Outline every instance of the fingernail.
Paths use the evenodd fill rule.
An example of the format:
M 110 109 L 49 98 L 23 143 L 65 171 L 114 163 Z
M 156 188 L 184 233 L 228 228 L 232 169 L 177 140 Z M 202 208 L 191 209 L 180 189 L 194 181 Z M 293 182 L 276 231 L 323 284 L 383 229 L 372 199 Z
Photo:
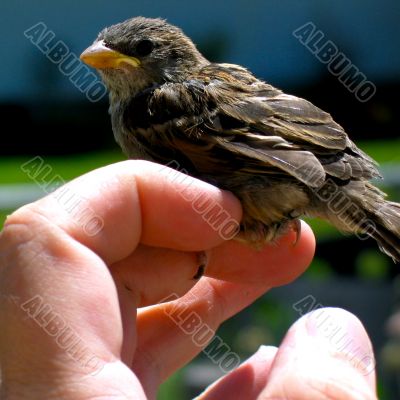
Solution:
M 279 349 L 275 346 L 273 346 L 261 345 L 258 349 L 256 353 L 254 355 L 259 359 L 268 359 L 268 360 L 274 357 L 276 354 L 278 350 Z
M 375 360 L 371 343 L 363 326 L 359 320 L 352 314 L 342 309 L 334 308 L 324 308 L 313 311 L 304 317 L 307 331 L 309 335 L 328 344 L 333 356 L 346 360 L 364 376 L 370 375 L 374 376 L 373 372 L 375 368 Z

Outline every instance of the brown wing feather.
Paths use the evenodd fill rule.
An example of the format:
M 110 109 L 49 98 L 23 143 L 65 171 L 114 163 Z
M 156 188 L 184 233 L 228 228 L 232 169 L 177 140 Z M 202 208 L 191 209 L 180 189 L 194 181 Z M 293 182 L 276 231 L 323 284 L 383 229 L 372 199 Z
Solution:
M 237 157 L 246 158 L 249 160 L 249 165 L 244 170 L 256 172 L 261 172 L 269 166 L 277 168 L 283 171 L 311 187 L 319 187 L 325 182 L 325 173 L 324 169 L 315 156 L 311 152 L 295 150 L 280 150 L 267 146 L 261 140 L 260 143 L 265 146 L 253 146 L 246 143 L 226 140 L 218 137 L 215 141 L 220 147 L 227 150 Z M 257 160 L 257 163 L 251 163 L 250 160 Z M 312 168 L 312 173 L 309 172 Z
M 222 168 L 227 173 L 238 168 L 245 172 L 257 174 L 279 175 L 282 179 L 286 174 L 311 187 L 319 186 L 323 183 L 327 174 L 343 180 L 354 179 L 368 179 L 378 175 L 374 162 L 351 142 L 344 131 L 328 114 L 307 101 L 293 96 L 287 95 L 267 84 L 256 79 L 244 68 L 227 64 L 211 64 L 183 83 L 170 83 L 158 87 L 150 97 L 147 109 L 151 118 L 157 117 L 143 141 L 150 140 L 149 148 L 168 148 L 175 153 L 179 149 L 183 156 L 191 162 L 199 174 L 211 175 Z
M 281 169 L 307 184 L 306 174 L 312 169 L 317 175 L 317 183 L 322 176 L 317 171 L 321 170 L 332 176 L 345 180 L 350 179 L 369 179 L 380 176 L 374 161 L 357 147 L 348 137 L 342 127 L 333 120 L 331 116 L 308 101 L 297 97 L 285 94 L 269 85 L 259 81 L 252 81 L 248 78 L 249 85 L 243 85 L 243 74 L 252 75 L 245 70 L 240 68 L 241 79 L 237 79 L 238 72 L 232 73 L 228 81 L 225 69 L 223 77 L 218 74 L 218 68 L 229 68 L 215 65 L 214 70 L 214 78 L 205 89 L 207 94 L 213 99 L 218 106 L 218 110 L 210 128 L 220 135 L 228 133 L 234 142 L 240 141 L 242 146 L 241 153 L 249 155 L 250 150 L 244 151 L 243 142 L 255 150 L 254 156 L 264 153 L 263 161 Z M 270 136 L 282 138 L 280 142 L 272 145 L 285 146 L 287 153 L 281 152 L 278 157 L 279 161 L 273 156 L 267 158 L 266 154 L 272 152 Z M 301 179 L 298 171 L 303 161 L 305 171 Z M 252 135 L 257 135 L 257 141 L 252 139 Z M 228 118 L 228 124 L 220 123 Z M 237 121 L 237 127 L 232 120 Z

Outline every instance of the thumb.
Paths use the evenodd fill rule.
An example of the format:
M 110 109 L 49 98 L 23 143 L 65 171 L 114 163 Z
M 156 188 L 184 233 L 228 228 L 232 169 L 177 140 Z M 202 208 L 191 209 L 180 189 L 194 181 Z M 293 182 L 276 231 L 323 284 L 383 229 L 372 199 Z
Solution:
M 342 309 L 328 308 L 322 308 L 305 315 L 292 326 L 285 337 L 279 349 L 272 366 L 267 385 L 258 399 L 280 398 L 312 400 L 331 399 L 345 400 L 358 399 L 376 399 L 375 362 L 371 342 L 361 322 L 352 314 Z

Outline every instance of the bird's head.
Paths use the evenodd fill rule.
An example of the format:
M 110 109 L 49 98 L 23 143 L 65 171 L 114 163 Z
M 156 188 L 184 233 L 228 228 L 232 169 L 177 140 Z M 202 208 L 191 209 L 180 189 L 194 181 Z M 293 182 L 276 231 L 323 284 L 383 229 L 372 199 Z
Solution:
M 161 19 L 153 19 L 141 17 L 136 17 L 106 28 L 101 31 L 93 44 L 81 54 L 81 60 L 87 64 L 99 70 L 104 82 L 112 94 L 117 94 L 119 98 L 128 97 L 150 86 L 167 82 L 180 82 L 186 79 L 189 72 L 199 68 L 208 62 L 196 48 L 192 41 L 178 28 Z

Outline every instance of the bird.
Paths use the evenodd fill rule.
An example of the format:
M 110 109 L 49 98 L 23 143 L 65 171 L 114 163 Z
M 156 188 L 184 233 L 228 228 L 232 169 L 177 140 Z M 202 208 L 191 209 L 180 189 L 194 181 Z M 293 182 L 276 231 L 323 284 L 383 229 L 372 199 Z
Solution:
M 326 219 L 341 231 L 354 233 L 361 238 L 368 237 L 375 239 L 380 249 L 396 262 L 400 262 L 400 204 L 385 200 L 385 194 L 370 182 L 373 178 L 381 178 L 377 163 L 351 141 L 343 128 L 332 119 L 331 115 L 304 99 L 288 94 L 256 77 L 244 67 L 235 64 L 211 62 L 203 56 L 189 37 L 179 28 L 160 18 L 135 17 L 103 29 L 92 44 L 81 55 L 81 60 L 97 70 L 109 92 L 111 122 L 115 139 L 128 158 L 149 160 L 164 165 L 170 165 L 172 160 L 190 175 L 233 193 L 242 202 L 243 214 L 237 239 L 257 248 L 276 240 L 292 229 L 298 237 L 301 233 L 299 218 L 304 216 Z

